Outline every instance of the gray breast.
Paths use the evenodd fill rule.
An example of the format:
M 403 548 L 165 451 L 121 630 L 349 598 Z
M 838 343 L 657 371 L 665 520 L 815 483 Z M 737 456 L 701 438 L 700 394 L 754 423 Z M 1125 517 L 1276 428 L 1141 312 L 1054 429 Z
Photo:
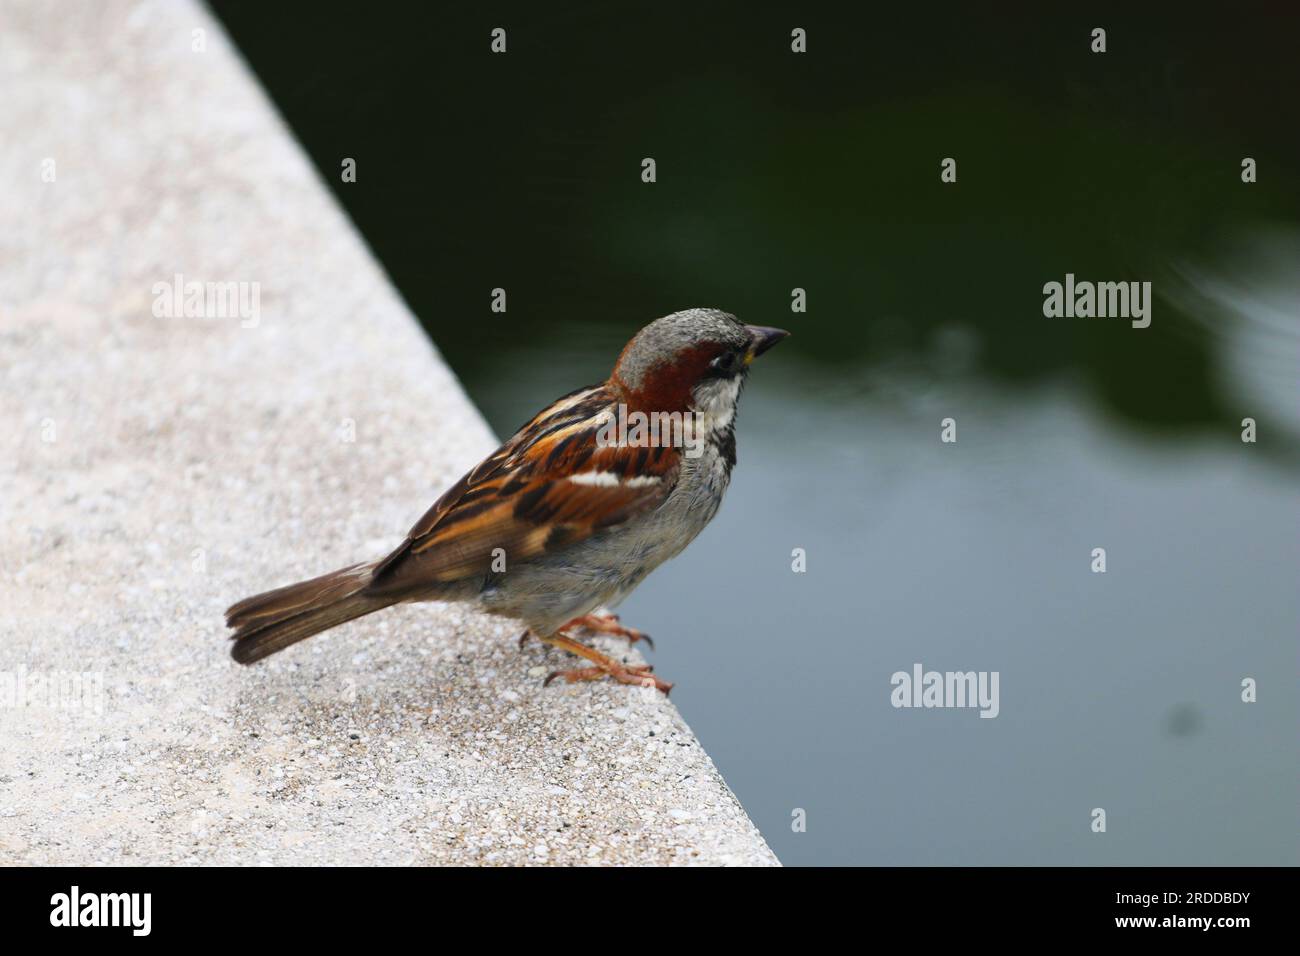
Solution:
M 735 446 L 720 433 L 703 444 L 699 457 L 682 459 L 677 483 L 660 507 L 552 554 L 537 558 L 509 570 L 480 594 L 483 605 L 489 611 L 523 619 L 541 633 L 551 633 L 557 627 L 600 606 L 614 607 L 659 565 L 681 552 L 715 516 L 728 483 L 734 459 L 727 449 Z

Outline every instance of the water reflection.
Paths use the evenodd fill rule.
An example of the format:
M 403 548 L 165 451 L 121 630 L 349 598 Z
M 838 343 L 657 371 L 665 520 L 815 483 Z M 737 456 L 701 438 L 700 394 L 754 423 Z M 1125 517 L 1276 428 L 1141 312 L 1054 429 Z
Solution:
M 679 685 L 673 697 L 786 863 L 1296 863 L 1294 773 L 1297 523 L 1298 131 L 1260 91 L 1294 89 L 1292 33 L 1253 18 L 1135 11 L 1109 15 L 1112 52 L 1091 57 L 1074 13 L 1052 10 L 995 24 L 982 12 L 799 11 L 812 45 L 805 59 L 789 55 L 789 12 L 736 3 L 668 8 L 523 7 L 509 12 L 511 54 L 487 56 L 473 9 L 413 10 L 397 31 L 377 16 L 315 19 L 309 44 L 283 45 L 303 27 L 293 12 L 217 1 L 216 9 L 376 254 L 497 431 L 506 434 L 552 397 L 605 376 L 625 338 L 649 318 L 689 306 L 718 306 L 795 335 L 757 369 L 741 411 L 737 478 L 720 516 L 688 552 L 652 576 L 623 610 L 658 639 L 657 665 Z M 999 670 L 1001 715 L 891 709 L 888 676 L 917 662 L 942 670 Z M 1115 320 L 1043 317 L 1043 284 L 1071 273 L 1095 281 L 1151 281 L 1154 299 L 1150 329 Z M 357 155 L 359 181 L 338 182 L 339 157 Z M 1260 679 L 1259 702 L 1242 704 L 1238 687 L 1246 676 Z M 1091 834 L 1089 812 L 1106 807 L 1112 832 Z M 508 289 L 509 312 L 489 313 L 490 289 Z M 1258 182 L 1240 181 L 1244 155 L 1259 158 Z M 941 158 L 957 159 L 957 183 L 940 183 Z M 658 160 L 658 182 L 640 182 L 644 156 Z M 789 313 L 792 289 L 807 291 L 808 312 Z M 789 570 L 794 547 L 808 551 L 808 573 Z M 955 420 L 958 442 L 939 442 L 941 419 Z M 790 832 L 792 809 L 807 810 L 807 833 Z M 1258 442 L 1241 442 L 1244 417 L 1256 420 Z M 1107 572 L 1089 568 L 1096 547 L 1107 549 Z
M 1294 831 L 1295 785 L 1287 759 L 1300 709 L 1280 682 L 1267 706 L 1238 700 L 1242 677 L 1291 674 L 1299 608 L 1294 581 L 1300 545 L 1293 474 L 1234 438 L 1150 443 L 1098 416 L 1085 390 L 1066 384 L 1025 393 L 895 369 L 861 376 L 866 385 L 808 392 L 819 370 L 774 362 L 756 371 L 740 417 L 739 468 L 723 512 L 688 553 L 654 574 L 624 607 L 626 616 L 658 637 L 657 666 L 679 684 L 675 699 L 781 857 L 788 863 L 1294 863 L 1294 846 L 1276 836 Z M 1001 673 L 1002 713 L 990 722 L 969 712 L 892 710 L 889 675 L 916 662 L 942 670 L 997 670 Z M 1123 839 L 1090 842 L 1087 813 L 1104 805 Z M 957 418 L 958 443 L 939 442 L 939 420 Z M 1107 572 L 1091 573 L 1092 548 L 1107 548 Z M 791 550 L 807 551 L 808 573 L 791 573 Z M 807 833 L 790 832 L 793 808 L 808 812 Z M 941 347 L 932 372 L 952 356 Z

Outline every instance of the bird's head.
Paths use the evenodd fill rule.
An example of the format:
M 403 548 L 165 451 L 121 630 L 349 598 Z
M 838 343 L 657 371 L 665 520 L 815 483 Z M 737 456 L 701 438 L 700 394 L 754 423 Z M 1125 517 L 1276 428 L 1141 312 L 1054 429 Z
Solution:
M 611 376 L 610 383 L 631 409 L 648 412 L 690 411 L 729 423 L 752 361 L 790 333 L 776 328 L 745 325 L 730 314 L 714 309 L 699 308 L 676 312 L 652 322 L 635 335 L 622 352 Z

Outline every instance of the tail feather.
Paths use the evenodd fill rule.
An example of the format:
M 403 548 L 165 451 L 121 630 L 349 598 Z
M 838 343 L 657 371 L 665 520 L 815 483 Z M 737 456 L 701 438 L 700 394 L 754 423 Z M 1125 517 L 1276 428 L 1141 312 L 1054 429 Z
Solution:
M 309 580 L 250 597 L 235 604 L 226 613 L 226 624 L 236 629 L 233 635 L 232 657 L 240 663 L 250 664 L 320 632 L 396 603 L 394 599 L 365 593 L 374 571 L 374 564 L 359 564 Z

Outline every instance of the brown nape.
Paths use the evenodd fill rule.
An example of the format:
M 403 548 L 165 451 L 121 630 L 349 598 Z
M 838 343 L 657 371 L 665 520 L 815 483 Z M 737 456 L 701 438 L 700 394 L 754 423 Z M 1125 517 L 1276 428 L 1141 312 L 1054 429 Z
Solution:
M 711 362 L 725 350 L 725 346 L 716 342 L 703 342 L 679 351 L 673 358 L 653 365 L 644 373 L 638 387 L 633 388 L 623 381 L 617 368 L 611 381 L 619 390 L 629 410 L 647 412 L 685 412 L 689 407 L 693 388 L 704 376 Z

